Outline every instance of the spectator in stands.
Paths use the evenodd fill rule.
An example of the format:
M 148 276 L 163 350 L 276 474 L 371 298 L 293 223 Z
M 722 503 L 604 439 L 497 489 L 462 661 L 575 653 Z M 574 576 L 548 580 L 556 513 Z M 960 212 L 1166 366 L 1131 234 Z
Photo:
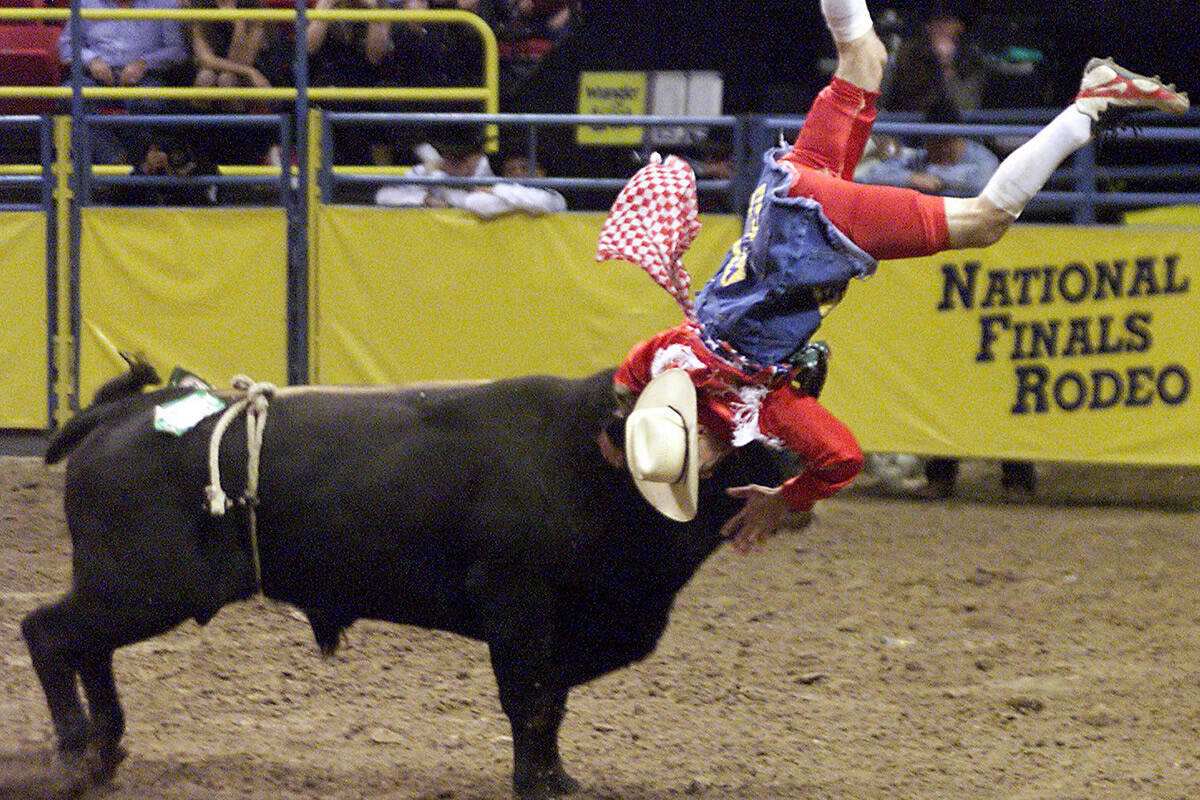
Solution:
M 545 57 L 558 41 L 564 38 L 577 14 L 573 0 L 499 0 L 494 24 L 499 42 L 499 52 L 501 75 L 501 92 L 506 99 L 517 95 Z
M 395 29 L 396 75 L 398 85 L 429 87 L 479 86 L 483 81 L 483 44 L 477 32 L 464 25 L 456 23 L 408 23 Z M 479 0 L 400 0 L 392 3 L 406 10 L 457 10 L 476 14 L 491 24 L 490 14 Z
M 132 175 L 180 178 L 192 178 L 217 174 L 217 167 L 201 148 L 196 147 L 191 137 L 172 131 L 160 131 L 145 139 L 138 150 L 132 154 Z M 118 205 L 196 206 L 215 206 L 220 198 L 217 185 L 192 181 L 180 184 L 145 187 L 121 186 L 114 195 L 113 202 Z
M 311 20 L 306 31 L 306 44 L 309 55 L 309 82 L 315 86 L 359 87 L 376 85 L 380 80 L 385 59 L 392 52 L 391 23 L 386 21 L 341 21 Z M 379 0 L 317 0 L 316 9 L 356 8 L 371 9 L 379 8 Z
M 423 88 L 483 86 L 484 76 L 482 40 L 476 30 L 460 23 L 408 22 L 393 29 L 394 59 L 386 81 L 391 85 Z M 408 10 L 457 10 L 475 14 L 491 25 L 490 6 L 477 0 L 390 0 L 392 6 Z M 393 146 L 398 159 L 403 162 L 412 163 L 408 156 L 416 151 L 417 146 L 435 136 L 437 132 L 428 126 L 410 126 L 396 131 Z M 406 102 L 393 107 L 398 111 L 424 112 L 435 111 L 458 112 L 481 112 L 483 108 L 479 101 Z
M 261 21 L 249 20 L 230 21 L 195 21 L 190 24 L 190 43 L 196 70 L 194 85 L 198 87 L 250 87 L 267 88 L 287 80 L 287 58 L 277 29 Z M 262 0 L 191 0 L 192 7 L 209 9 L 262 8 Z M 244 111 L 248 105 L 240 101 L 221 101 L 217 106 L 223 110 L 238 112 Z
M 387 60 L 393 49 L 391 23 L 387 21 L 337 21 L 313 20 L 308 23 L 305 40 L 309 56 L 309 82 L 311 86 L 344 87 L 371 87 L 381 85 L 387 73 Z M 335 142 L 335 160 L 340 163 L 360 164 L 371 163 L 372 130 L 342 126 Z M 379 0 L 317 0 L 316 9 L 354 8 L 375 9 L 380 7 Z M 327 109 L 343 111 L 361 109 L 361 104 L 333 102 L 323 104 Z
M 919 147 L 905 147 L 898 140 L 884 136 L 875 137 L 875 155 L 862 161 L 855 173 L 855 180 L 862 183 L 909 187 L 928 194 L 959 197 L 972 197 L 980 193 L 1000 162 L 988 147 L 976 141 L 958 135 L 926 135 Z M 935 102 L 925 115 L 925 122 L 952 124 L 961 122 L 961 116 L 950 100 L 944 99 Z
M 396 27 L 395 33 L 396 71 L 394 76 L 399 85 L 429 87 L 480 86 L 483 82 L 483 47 L 481 38 L 475 30 L 458 23 L 410 23 Z M 401 0 L 393 3 L 407 10 L 458 10 L 475 14 L 491 24 L 490 16 L 478 0 Z M 441 104 L 447 110 L 478 110 L 478 103 L 464 105 L 460 104 Z
M 942 98 L 949 98 L 957 108 L 966 111 L 980 109 L 987 85 L 996 77 L 1013 78 L 1030 75 L 1034 66 L 1029 62 L 1011 63 L 985 51 L 970 41 L 967 15 L 948 5 L 940 5 L 928 15 L 916 34 L 902 40 L 889 62 L 881 88 L 880 106 L 889 111 L 909 111 L 924 112 Z
M 693 169 L 698 180 L 728 181 L 734 177 L 733 148 L 731 129 L 725 128 L 709 128 L 700 140 L 691 148 L 691 152 L 683 155 Z M 699 195 L 699 213 L 735 213 L 733 201 L 728 191 L 702 191 Z
M 68 65 L 72 58 L 72 43 L 76 35 L 80 37 L 81 57 L 85 70 L 83 86 L 162 86 L 169 82 L 171 72 L 187 61 L 181 24 L 174 20 L 147 20 L 104 19 L 83 21 L 81 31 L 75 31 L 69 21 L 63 30 L 59 42 L 59 57 Z M 127 137 L 118 137 L 113 129 L 94 126 L 91 131 L 92 160 L 96 163 L 122 163 L 135 144 Z M 83 9 L 120 8 L 153 9 L 170 9 L 178 7 L 176 0 L 79 0 Z M 121 108 L 130 113 L 161 113 L 168 107 L 164 101 L 143 97 L 123 102 L 105 101 L 104 108 Z M 94 114 L 100 106 L 89 102 L 84 109 Z
M 556 192 L 507 181 L 499 181 L 485 186 L 431 186 L 419 184 L 404 184 L 383 187 L 376 193 L 376 202 L 381 205 L 396 206 L 424 206 L 434 208 L 460 208 L 486 219 L 514 212 L 523 212 L 536 215 L 566 210 L 565 200 Z M 424 143 L 416 148 L 420 163 L 410 171 L 415 176 L 471 178 L 492 178 L 494 174 L 483 148 L 484 140 L 480 130 L 446 124 L 438 128 L 433 143 Z M 513 156 L 504 159 L 506 175 L 514 178 L 529 177 L 528 159 L 524 159 L 523 175 L 519 157 Z

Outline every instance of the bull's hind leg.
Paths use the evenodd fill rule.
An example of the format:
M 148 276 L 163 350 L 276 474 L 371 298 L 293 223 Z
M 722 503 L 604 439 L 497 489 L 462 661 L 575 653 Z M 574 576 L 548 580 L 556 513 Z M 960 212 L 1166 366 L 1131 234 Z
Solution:
M 107 783 L 127 753 L 120 743 L 125 729 L 125 720 L 116 689 L 112 668 L 113 650 L 84 654 L 79 673 L 87 700 L 90 715 L 89 746 L 85 761 L 88 777 L 97 784 Z
M 63 645 L 63 609 L 69 601 L 69 597 L 58 603 L 41 607 L 27 615 L 22 622 L 22 631 L 30 653 L 33 666 L 44 691 L 54 727 L 58 748 L 64 760 L 69 764 L 82 760 L 88 734 L 88 722 L 79 698 L 76 686 L 76 667 Z
M 113 681 L 112 656 L 116 648 L 169 630 L 190 615 L 185 610 L 157 604 L 153 607 L 124 607 L 86 599 L 70 593 L 57 603 L 41 607 L 24 618 L 22 628 L 35 670 L 45 692 L 57 739 L 60 754 L 74 781 L 107 782 L 125 754 L 119 743 L 124 731 L 124 717 Z M 77 675 L 83 685 L 90 715 L 85 714 L 76 687 Z

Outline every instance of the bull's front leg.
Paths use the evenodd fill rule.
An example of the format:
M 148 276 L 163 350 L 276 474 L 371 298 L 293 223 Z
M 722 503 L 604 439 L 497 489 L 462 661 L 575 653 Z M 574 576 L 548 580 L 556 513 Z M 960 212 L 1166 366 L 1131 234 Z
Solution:
M 544 800 L 577 791 L 581 786 L 563 769 L 558 746 L 559 727 L 565 715 L 568 687 L 564 686 L 555 656 L 553 601 L 549 589 L 532 584 L 527 574 L 487 582 L 496 589 L 485 604 L 490 654 L 502 708 L 511 723 L 513 742 L 513 779 L 515 795 L 520 800 Z
M 521 800 L 542 800 L 579 791 L 580 784 L 566 772 L 561 760 L 558 744 L 559 728 L 565 715 L 567 690 L 548 692 L 534 687 L 530 698 L 518 697 L 502 688 L 500 692 L 501 703 L 512 726 L 514 759 L 513 778 L 515 796 Z

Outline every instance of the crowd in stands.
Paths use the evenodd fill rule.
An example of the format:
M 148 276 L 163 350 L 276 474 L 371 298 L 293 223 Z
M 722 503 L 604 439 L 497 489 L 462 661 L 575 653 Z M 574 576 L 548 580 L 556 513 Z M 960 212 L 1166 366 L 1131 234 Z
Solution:
M 129 86 L 266 87 L 291 85 L 295 37 L 293 24 L 245 20 L 198 21 L 109 19 L 84 21 L 80 29 L 37 22 L 0 25 L 0 83 L 42 85 L 69 81 L 74 42 L 77 38 L 86 86 Z M 461 24 L 310 20 L 304 35 L 310 87 L 445 87 L 478 86 L 483 84 L 483 47 L 477 32 Z M 577 0 L 308 0 L 309 8 L 457 9 L 478 15 L 494 29 L 499 42 L 505 97 L 510 97 L 578 17 Z M 162 141 L 147 142 L 144 137 L 102 125 L 90 130 L 91 160 L 96 164 L 133 163 L 153 172 L 154 163 L 145 161 L 144 153 L 169 151 Z M 89 101 L 88 113 L 185 113 L 209 110 L 240 113 L 271 110 L 272 103 L 235 101 L 179 103 L 141 97 L 127 101 Z M 421 137 L 385 138 L 343 135 L 336 156 L 343 163 L 413 163 L 419 160 L 412 150 Z M 187 7 L 221 9 L 293 6 L 288 0 L 80 0 L 83 8 L 150 9 Z M 265 157 L 270 141 L 248 141 L 242 136 L 209 136 L 188 146 L 219 150 L 206 155 L 222 163 L 254 162 Z M 478 102 L 448 103 L 365 104 L 361 103 L 324 103 L 333 109 L 482 111 Z M 44 103 L 7 103 L 6 114 L 47 110 Z M 15 0 L 16 4 L 38 7 L 51 0 Z

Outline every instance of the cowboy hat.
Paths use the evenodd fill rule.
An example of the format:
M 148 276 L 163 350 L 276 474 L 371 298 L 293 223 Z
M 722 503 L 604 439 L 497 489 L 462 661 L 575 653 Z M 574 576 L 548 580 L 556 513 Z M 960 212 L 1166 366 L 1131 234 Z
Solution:
M 657 510 L 668 518 L 683 522 L 693 519 L 697 512 L 699 475 L 697 409 L 696 390 L 687 372 L 682 369 L 670 369 L 654 378 L 641 393 L 626 421 L 625 432 L 626 461 L 635 484 L 642 496 Z

